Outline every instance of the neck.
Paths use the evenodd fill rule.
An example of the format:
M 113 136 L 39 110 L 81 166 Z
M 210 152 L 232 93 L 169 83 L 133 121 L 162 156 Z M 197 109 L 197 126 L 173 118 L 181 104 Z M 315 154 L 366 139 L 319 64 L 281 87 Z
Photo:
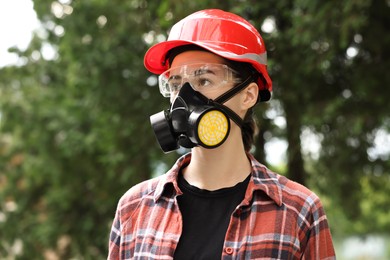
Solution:
M 214 149 L 208 149 L 200 147 L 196 147 L 192 149 L 192 155 L 190 164 L 183 170 L 183 177 L 192 185 L 202 189 L 213 190 L 233 186 L 242 181 L 251 173 L 251 166 L 246 154 L 241 138 L 241 133 L 239 129 L 237 129 L 235 134 L 233 130 L 224 144 Z

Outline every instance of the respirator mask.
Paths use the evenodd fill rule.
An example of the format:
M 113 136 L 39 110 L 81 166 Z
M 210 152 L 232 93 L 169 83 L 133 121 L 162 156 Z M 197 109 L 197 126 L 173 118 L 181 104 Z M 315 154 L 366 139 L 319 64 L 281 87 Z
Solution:
M 155 114 L 150 117 L 151 124 L 158 142 L 163 151 L 166 153 L 176 150 L 181 146 L 185 148 L 192 148 L 196 146 L 200 146 L 211 149 L 219 146 L 224 143 L 228 136 L 230 131 L 230 119 L 240 127 L 242 126 L 242 118 L 223 104 L 249 84 L 252 79 L 251 77 L 238 84 L 235 82 L 237 78 L 234 71 L 227 66 L 222 64 L 209 64 L 203 65 L 191 64 L 168 70 L 159 76 L 159 82 L 160 92 L 166 97 L 171 97 L 171 104 L 170 108 Z M 212 100 L 203 95 L 200 91 L 204 93 L 219 90 L 223 87 L 227 87 L 229 82 L 233 86 L 217 98 Z

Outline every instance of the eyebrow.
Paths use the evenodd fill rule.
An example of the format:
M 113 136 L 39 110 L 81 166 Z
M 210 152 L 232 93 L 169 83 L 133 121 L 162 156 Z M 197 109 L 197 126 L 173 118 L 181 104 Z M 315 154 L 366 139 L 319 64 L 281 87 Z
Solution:
M 210 69 L 200 68 L 196 70 L 195 70 L 193 74 L 194 76 L 198 76 L 206 74 L 211 74 L 216 75 L 216 73 L 212 70 Z M 182 78 L 183 77 L 179 74 L 175 74 L 171 75 L 168 79 L 168 81 L 174 80 L 174 79 L 178 80 Z
M 205 74 L 212 74 L 216 75 L 216 74 L 213 70 L 200 68 L 201 69 L 198 69 L 194 71 L 194 75 L 197 76 Z
M 180 74 L 173 74 L 175 75 L 171 75 L 168 79 L 168 81 L 180 79 L 182 78 Z

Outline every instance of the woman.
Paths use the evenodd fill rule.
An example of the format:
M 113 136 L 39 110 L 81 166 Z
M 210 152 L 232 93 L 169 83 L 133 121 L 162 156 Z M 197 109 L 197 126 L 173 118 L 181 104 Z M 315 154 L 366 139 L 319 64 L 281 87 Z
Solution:
M 172 107 L 151 117 L 152 126 L 160 145 L 165 153 L 181 147 L 191 148 L 191 152 L 178 159 L 175 165 L 165 174 L 132 187 L 120 200 L 112 227 L 109 246 L 109 259 L 312 259 L 334 259 L 335 255 L 327 220 L 319 198 L 312 192 L 301 185 L 270 171 L 256 160 L 250 153 L 256 128 L 252 114 L 252 108 L 258 101 L 268 101 L 273 87 L 266 68 L 266 52 L 263 40 L 255 28 L 241 17 L 221 10 L 210 9 L 197 12 L 174 24 L 167 41 L 152 46 L 145 55 L 145 65 L 148 70 L 159 75 L 160 92 L 166 97 L 170 97 Z

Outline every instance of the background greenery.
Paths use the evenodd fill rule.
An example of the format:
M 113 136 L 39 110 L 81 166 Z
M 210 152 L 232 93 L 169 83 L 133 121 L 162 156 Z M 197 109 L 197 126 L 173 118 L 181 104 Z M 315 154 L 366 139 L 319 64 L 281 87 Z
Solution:
M 109 230 L 118 199 L 132 185 L 166 170 L 180 154 L 174 153 L 166 155 L 159 150 L 149 123 L 149 116 L 165 108 L 169 103 L 159 95 L 155 77 L 143 68 L 143 55 L 152 44 L 165 39 L 170 27 L 178 20 L 197 10 L 214 7 L 234 12 L 250 20 L 260 31 L 265 19 L 274 20 L 276 31 L 262 33 L 268 52 L 270 73 L 274 83 L 273 100 L 266 104 L 260 104 L 256 110 L 261 130 L 254 156 L 270 167 L 307 186 L 319 194 L 323 201 L 335 238 L 353 234 L 390 234 L 390 170 L 389 151 L 374 155 L 372 149 L 380 133 L 390 132 L 390 78 L 388 70 L 390 66 L 389 2 L 384 0 L 313 1 L 299 0 L 273 1 L 241 0 L 205 1 L 171 0 L 112 0 L 58 1 L 40 0 L 33 3 L 43 27 L 36 35 L 26 51 L 15 49 L 24 65 L 0 68 L 0 257 L 27 259 L 102 259 L 106 257 Z M 264 146 L 275 138 L 285 139 L 288 144 L 286 163 L 282 165 L 268 165 Z M 305 133 L 314 133 L 321 142 L 320 152 L 314 156 L 302 149 L 302 139 Z M 46 60 L 42 54 L 44 47 L 49 45 L 56 50 L 55 59 Z M 277 124 L 276 118 L 285 118 L 285 124 Z M 347 55 L 348 50 L 356 50 L 358 55 Z

